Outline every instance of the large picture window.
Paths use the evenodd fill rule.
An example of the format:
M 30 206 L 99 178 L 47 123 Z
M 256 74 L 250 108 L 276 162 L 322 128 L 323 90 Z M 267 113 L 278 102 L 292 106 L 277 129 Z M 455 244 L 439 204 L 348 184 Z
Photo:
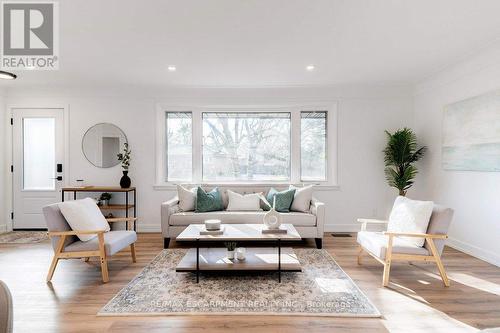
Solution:
M 190 181 L 192 177 L 192 113 L 188 112 L 166 112 L 166 136 L 167 180 L 169 181 Z
M 203 181 L 285 181 L 290 179 L 290 113 L 203 113 Z
M 231 184 L 246 183 L 264 184 L 277 183 L 312 183 L 322 185 L 336 185 L 336 153 L 335 112 L 328 108 L 272 107 L 259 108 L 203 107 L 174 107 L 158 109 L 158 124 L 165 124 L 158 127 L 158 151 L 157 186 L 171 186 L 178 183 L 207 184 L 227 183 Z

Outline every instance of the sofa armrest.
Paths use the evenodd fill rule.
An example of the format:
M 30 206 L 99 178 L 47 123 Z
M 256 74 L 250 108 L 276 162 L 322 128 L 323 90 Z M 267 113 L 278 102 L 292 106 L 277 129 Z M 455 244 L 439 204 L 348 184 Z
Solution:
M 164 238 L 169 238 L 169 232 L 168 234 L 169 225 L 169 221 L 170 215 L 178 211 L 178 206 L 179 200 L 177 196 L 174 197 L 174 198 L 162 203 L 161 206 L 161 224 L 162 234 Z
M 316 216 L 316 224 L 318 232 L 317 237 L 318 238 L 323 238 L 324 231 L 325 217 L 325 204 L 313 197 L 311 201 L 311 205 L 310 209 L 312 214 Z

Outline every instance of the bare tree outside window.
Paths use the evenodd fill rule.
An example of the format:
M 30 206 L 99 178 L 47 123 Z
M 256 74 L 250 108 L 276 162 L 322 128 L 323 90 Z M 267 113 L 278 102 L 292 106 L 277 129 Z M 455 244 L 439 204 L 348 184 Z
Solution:
M 290 113 L 219 113 L 212 112 L 203 114 L 203 180 L 210 181 L 285 181 L 290 179 Z

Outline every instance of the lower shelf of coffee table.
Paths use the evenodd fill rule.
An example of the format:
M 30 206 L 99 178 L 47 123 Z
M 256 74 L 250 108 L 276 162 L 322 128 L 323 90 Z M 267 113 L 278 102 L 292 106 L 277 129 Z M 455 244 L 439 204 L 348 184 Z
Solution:
M 199 267 L 200 271 L 274 271 L 278 270 L 278 248 L 263 247 L 261 248 L 246 248 L 246 256 L 245 260 L 239 260 L 235 258 L 231 260 L 227 258 L 227 249 L 223 248 L 199 248 Z M 281 271 L 289 271 L 300 272 L 301 268 L 300 263 L 292 248 L 285 247 L 281 249 Z M 176 272 L 192 272 L 196 271 L 196 248 L 191 248 L 182 259 L 176 267 Z

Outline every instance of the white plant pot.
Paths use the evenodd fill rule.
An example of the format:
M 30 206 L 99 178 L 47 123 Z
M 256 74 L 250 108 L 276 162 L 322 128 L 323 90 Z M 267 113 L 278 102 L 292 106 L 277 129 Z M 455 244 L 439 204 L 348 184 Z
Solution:
M 235 259 L 234 258 L 235 252 L 236 251 L 232 250 L 233 251 L 227 250 L 227 258 L 231 260 Z

